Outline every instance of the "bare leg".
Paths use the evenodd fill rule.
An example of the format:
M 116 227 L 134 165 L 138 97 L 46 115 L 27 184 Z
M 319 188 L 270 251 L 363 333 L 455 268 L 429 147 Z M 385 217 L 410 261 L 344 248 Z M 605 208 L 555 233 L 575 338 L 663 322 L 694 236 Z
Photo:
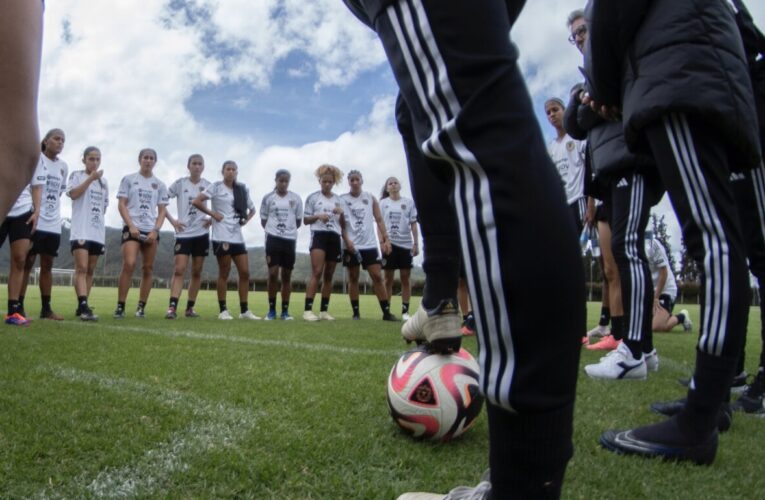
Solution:
M 145 243 L 141 246 L 142 260 L 142 276 L 140 286 L 139 300 L 143 302 L 147 302 L 152 287 L 153 275 L 153 266 L 157 251 L 158 246 L 158 242 L 155 240 L 150 243 Z

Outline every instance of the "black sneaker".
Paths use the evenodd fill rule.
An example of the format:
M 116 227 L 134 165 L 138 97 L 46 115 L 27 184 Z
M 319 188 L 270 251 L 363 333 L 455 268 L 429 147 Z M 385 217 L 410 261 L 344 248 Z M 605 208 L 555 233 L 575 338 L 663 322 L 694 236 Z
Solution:
M 731 384 L 731 393 L 735 394 L 739 394 L 743 393 L 747 386 L 748 375 L 746 371 L 742 371 L 742 372 L 735 376 L 734 377 Z M 677 380 L 679 384 L 685 387 L 688 387 L 690 383 L 690 378 L 681 378 Z
M 711 465 L 714 460 L 718 443 L 718 434 L 715 430 L 707 437 L 699 440 L 693 438 L 680 427 L 677 415 L 656 424 L 623 431 L 609 430 L 602 434 L 599 441 L 604 448 L 619 454 L 629 454 L 652 458 L 660 458 L 677 461 L 690 461 L 700 465 Z
M 185 317 L 188 318 L 198 318 L 199 316 L 199 314 L 193 309 L 195 308 L 187 308 L 185 312 Z
M 397 317 L 391 313 L 389 312 L 387 312 L 383 314 L 382 320 L 385 321 L 399 321 Z
M 113 314 L 113 318 L 116 319 L 124 319 L 125 317 L 125 313 L 124 308 L 118 306 Z
M 92 321 L 94 322 L 99 320 L 98 316 L 94 314 L 92 310 L 88 307 L 87 306 L 80 309 L 80 313 L 79 318 L 83 321 Z
M 765 418 L 765 404 L 764 400 L 765 390 L 765 370 L 760 369 L 750 385 L 748 385 L 741 396 L 731 405 L 735 411 L 742 411 L 746 413 L 760 416 Z
M 650 409 L 655 413 L 670 417 L 671 417 L 679 413 L 685 408 L 686 400 L 685 398 L 666 402 L 655 402 L 650 405 Z M 725 432 L 729 430 L 732 424 L 732 405 L 729 403 L 724 403 L 720 411 L 718 418 L 718 423 L 717 428 L 720 433 Z
M 361 318 L 359 314 L 355 314 L 352 316 L 352 320 L 360 320 Z

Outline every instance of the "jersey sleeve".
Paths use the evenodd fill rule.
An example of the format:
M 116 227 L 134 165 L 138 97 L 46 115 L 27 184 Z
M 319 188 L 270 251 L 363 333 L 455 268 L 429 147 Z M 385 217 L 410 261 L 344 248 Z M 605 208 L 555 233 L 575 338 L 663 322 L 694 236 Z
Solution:
M 106 212 L 106 210 L 109 205 L 109 188 L 107 180 L 103 177 L 100 179 L 103 184 L 104 196 L 104 215 Z
M 304 217 L 311 216 L 313 216 L 315 211 L 314 200 L 315 199 L 314 195 L 309 195 L 306 200 L 304 210 Z
M 217 189 L 218 183 L 216 182 L 217 183 L 212 183 L 204 188 L 200 193 L 205 199 L 210 199 L 216 195 L 217 193 Z
M 158 200 L 157 205 L 169 205 L 169 197 L 167 188 L 164 183 L 160 182 L 158 188 Z
M 66 192 L 67 191 L 68 169 L 68 165 L 64 162 L 62 167 L 64 171 L 60 188 L 60 192 L 59 193 L 60 195 Z
M 419 222 L 418 221 L 418 212 L 413 200 L 409 200 L 408 202 L 409 208 L 409 220 L 410 224 Z
M 118 198 L 129 198 L 130 190 L 131 186 L 130 185 L 130 176 L 126 176 L 122 178 L 116 197 Z
M 66 193 L 69 194 L 74 189 L 82 184 L 83 180 L 81 175 L 79 171 L 73 171 L 69 176 Z
M 303 204 L 302 200 L 299 196 L 295 196 L 296 201 L 295 212 L 296 221 L 300 222 L 303 218 L 304 213 L 303 210 Z
M 268 219 L 269 210 L 268 209 L 269 201 L 271 194 L 270 192 L 269 194 L 265 195 L 262 200 L 260 210 L 260 216 L 261 220 L 265 220 L 264 221 Z
M 38 186 L 45 185 L 47 178 L 46 168 L 42 160 L 40 160 L 36 168 L 31 181 L 30 180 L 30 185 L 34 187 L 34 186 Z
M 169 187 L 167 191 L 168 197 L 170 199 L 175 198 L 179 195 L 181 179 L 178 179 L 172 183 Z
M 247 205 L 248 209 L 254 213 L 255 213 L 256 210 L 254 202 L 251 197 L 249 188 L 245 185 L 245 189 L 247 200 Z

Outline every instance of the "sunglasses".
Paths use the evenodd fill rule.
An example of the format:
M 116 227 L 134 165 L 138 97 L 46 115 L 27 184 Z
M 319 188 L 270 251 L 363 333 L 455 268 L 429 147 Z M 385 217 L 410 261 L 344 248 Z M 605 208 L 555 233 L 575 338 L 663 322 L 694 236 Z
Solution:
M 586 24 L 581 24 L 568 38 L 568 40 L 571 44 L 576 45 L 577 38 L 581 38 L 588 32 Z

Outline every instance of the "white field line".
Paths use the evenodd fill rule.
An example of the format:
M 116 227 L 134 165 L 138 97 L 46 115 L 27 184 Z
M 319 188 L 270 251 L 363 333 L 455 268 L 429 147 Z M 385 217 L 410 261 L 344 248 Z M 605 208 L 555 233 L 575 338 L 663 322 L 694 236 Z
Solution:
M 172 474 L 188 469 L 187 460 L 213 450 L 235 446 L 235 441 L 255 428 L 263 413 L 256 415 L 243 409 L 220 403 L 207 401 L 197 396 L 150 385 L 127 379 L 109 377 L 96 373 L 56 366 L 41 366 L 39 370 L 56 378 L 73 383 L 90 385 L 114 392 L 126 397 L 152 400 L 157 403 L 188 412 L 192 415 L 193 420 L 187 428 L 174 433 L 156 448 L 147 450 L 144 454 L 125 466 L 108 468 L 101 471 L 94 477 L 84 474 L 74 478 L 60 490 L 45 489 L 37 494 L 38 498 L 96 497 L 101 498 L 131 498 L 152 495 Z
M 81 324 L 82 327 L 98 330 L 110 330 L 129 333 L 150 335 L 174 338 L 182 338 L 205 341 L 220 341 L 250 345 L 275 347 L 341 354 L 393 356 L 399 356 L 405 351 L 411 349 L 402 341 L 402 350 L 393 350 L 347 347 L 325 344 L 318 344 L 297 342 L 282 340 L 261 339 L 248 337 L 214 334 L 208 334 L 185 330 L 164 330 L 127 326 L 120 326 L 94 323 L 89 325 Z

